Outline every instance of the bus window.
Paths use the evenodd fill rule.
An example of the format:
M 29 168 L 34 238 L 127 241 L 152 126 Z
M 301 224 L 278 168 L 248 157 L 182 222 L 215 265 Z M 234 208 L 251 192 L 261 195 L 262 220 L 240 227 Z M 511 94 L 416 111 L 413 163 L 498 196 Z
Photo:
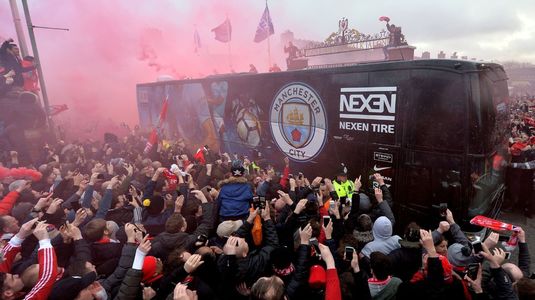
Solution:
M 408 117 L 410 126 L 408 128 L 409 144 L 430 149 L 463 150 L 465 139 L 466 94 L 462 77 L 457 74 L 440 71 L 430 70 L 412 70 L 413 94 L 411 108 Z

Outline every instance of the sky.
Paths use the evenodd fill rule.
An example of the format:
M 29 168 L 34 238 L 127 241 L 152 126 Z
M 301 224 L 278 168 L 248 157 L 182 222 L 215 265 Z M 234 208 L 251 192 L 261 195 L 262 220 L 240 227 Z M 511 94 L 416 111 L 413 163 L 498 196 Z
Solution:
M 162 75 L 200 77 L 215 73 L 227 73 L 231 68 L 238 72 L 247 71 L 250 63 L 254 63 L 260 72 L 268 70 L 267 42 L 253 43 L 255 31 L 266 4 L 264 0 L 95 0 L 90 1 L 54 0 L 28 0 L 34 26 L 67 27 L 69 31 L 35 29 L 47 89 L 51 104 L 67 104 L 70 109 L 60 115 L 58 121 L 69 127 L 102 127 L 123 122 L 132 125 L 138 123 L 135 88 L 137 83 L 152 82 Z M 275 33 L 270 39 L 271 61 L 285 67 L 285 59 L 279 34 L 290 29 L 297 38 L 321 41 L 338 29 L 338 20 L 345 16 L 349 21 L 349 27 L 368 34 L 378 32 L 386 27 L 377 19 L 381 16 L 388 16 L 395 25 L 401 26 L 408 43 L 417 47 L 415 54 L 419 57 L 423 51 L 429 51 L 434 58 L 441 49 L 449 56 L 456 51 L 458 56 L 503 62 L 512 61 L 535 63 L 535 0 L 517 0 L 513 1 L 455 0 L 431 1 L 427 0 L 290 0 L 268 0 Z M 17 40 L 8 1 L 0 1 L 0 40 L 11 37 Z M 230 45 L 215 41 L 211 29 L 222 23 L 228 16 L 232 25 L 232 41 Z M 196 28 L 202 44 L 198 54 L 194 52 L 193 35 Z M 18 9 L 23 16 L 22 4 Z

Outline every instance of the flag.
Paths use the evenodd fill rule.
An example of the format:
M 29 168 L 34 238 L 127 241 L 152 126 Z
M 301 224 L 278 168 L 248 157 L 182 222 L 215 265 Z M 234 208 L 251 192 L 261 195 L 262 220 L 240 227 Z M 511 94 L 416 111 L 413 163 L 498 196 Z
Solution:
M 201 47 L 201 43 L 199 34 L 197 30 L 198 29 L 195 29 L 194 36 L 194 51 L 196 54 Z
M 231 36 L 232 30 L 230 20 L 227 18 L 224 22 L 215 28 L 214 27 L 211 31 L 215 33 L 215 39 L 221 42 L 226 43 L 231 41 Z
M 254 42 L 258 43 L 264 40 L 274 33 L 274 29 L 270 15 L 268 7 L 266 2 L 266 6 L 263 14 L 258 25 L 254 39 Z
M 149 153 L 152 148 L 155 144 L 157 144 L 159 134 L 161 137 L 162 133 L 163 127 L 167 112 L 168 108 L 168 97 L 166 97 L 163 102 L 157 125 L 151 132 L 148 139 L 144 152 L 145 154 Z
M 61 105 L 50 105 L 49 108 L 49 114 L 50 116 L 54 116 L 64 111 L 68 110 L 68 106 L 65 104 Z
M 389 22 L 390 20 L 390 18 L 386 16 L 381 16 L 379 19 L 379 21 L 384 21 Z

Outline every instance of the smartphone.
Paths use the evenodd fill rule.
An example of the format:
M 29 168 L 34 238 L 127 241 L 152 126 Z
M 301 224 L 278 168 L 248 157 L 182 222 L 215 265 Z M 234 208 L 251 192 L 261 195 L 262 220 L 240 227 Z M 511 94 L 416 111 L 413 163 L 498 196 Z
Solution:
M 448 205 L 447 203 L 440 203 L 439 207 L 440 213 L 440 214 L 442 217 L 446 217 L 447 213 Z
M 321 256 L 321 253 L 319 247 L 317 238 L 311 238 L 309 241 L 309 243 L 314 249 L 316 256 Z
M 472 247 L 474 251 L 475 254 L 476 252 L 476 254 L 483 251 L 482 245 L 481 241 L 474 241 L 476 242 L 472 242 Z
M 253 208 L 256 209 L 265 209 L 266 206 L 265 197 L 260 197 L 256 196 L 258 197 L 253 197 Z
M 206 243 L 207 239 L 208 241 L 208 237 L 206 235 L 202 234 L 198 236 L 197 237 L 197 241 L 195 242 L 199 242 L 203 244 Z
M 301 180 L 303 179 L 303 173 L 299 172 L 298 175 L 298 179 Z
M 475 280 L 477 277 L 479 268 L 479 264 L 475 263 L 471 263 L 473 264 L 469 264 L 467 270 L 467 276 L 473 280 Z
M 327 227 L 329 223 L 331 220 L 332 219 L 328 216 L 323 216 L 323 226 L 326 227 Z
M 97 177 L 97 179 L 103 180 L 104 178 L 104 174 L 100 173 L 102 174 L 98 174 Z
M 411 241 L 416 241 L 420 240 L 420 231 L 418 229 L 414 228 L 410 228 L 409 233 L 407 239 Z
M 509 260 L 511 257 L 511 252 L 505 252 L 505 260 Z
M 353 247 L 347 246 L 345 248 L 345 259 L 349 261 L 350 261 L 354 258 L 353 257 L 355 250 Z
M 333 210 L 336 208 L 335 201 L 334 200 L 330 200 L 330 203 L 329 208 Z

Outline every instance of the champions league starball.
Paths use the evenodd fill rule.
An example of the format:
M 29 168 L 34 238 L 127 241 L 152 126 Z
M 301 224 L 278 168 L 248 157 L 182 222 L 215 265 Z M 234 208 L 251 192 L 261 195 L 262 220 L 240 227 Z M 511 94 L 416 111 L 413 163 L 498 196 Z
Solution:
M 246 143 L 248 146 L 255 147 L 260 144 L 261 128 L 260 123 L 256 115 L 250 112 L 247 108 L 242 108 L 238 113 L 236 119 L 236 127 L 237 133 L 242 142 Z

